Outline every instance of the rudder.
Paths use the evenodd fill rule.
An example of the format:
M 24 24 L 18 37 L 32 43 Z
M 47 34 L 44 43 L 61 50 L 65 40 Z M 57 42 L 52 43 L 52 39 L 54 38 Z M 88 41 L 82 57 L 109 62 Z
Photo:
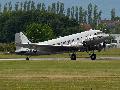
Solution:
M 15 40 L 16 48 L 16 52 L 22 51 L 26 51 L 28 49 L 26 48 L 20 47 L 19 44 L 30 44 L 31 43 L 25 35 L 21 32 L 20 33 L 16 33 L 15 36 Z

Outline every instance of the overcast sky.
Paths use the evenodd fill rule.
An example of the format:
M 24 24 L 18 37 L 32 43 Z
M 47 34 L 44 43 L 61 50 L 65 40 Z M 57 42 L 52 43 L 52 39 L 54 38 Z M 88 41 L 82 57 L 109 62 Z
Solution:
M 120 15 L 120 0 L 34 0 L 32 1 L 39 2 L 43 2 L 47 5 L 53 3 L 51 2 L 55 2 L 60 1 L 64 3 L 66 8 L 77 5 L 77 6 L 81 6 L 85 8 L 87 8 L 87 6 L 89 3 L 96 4 L 101 11 L 102 9 L 103 14 L 102 12 L 102 18 L 110 18 L 110 12 L 112 8 L 115 8 L 116 9 L 116 13 L 119 17 Z M 0 0 L 0 2 L 2 5 L 7 2 L 12 1 L 14 3 L 20 1 L 26 1 L 24 0 Z M 26 0 L 28 1 L 30 0 Z

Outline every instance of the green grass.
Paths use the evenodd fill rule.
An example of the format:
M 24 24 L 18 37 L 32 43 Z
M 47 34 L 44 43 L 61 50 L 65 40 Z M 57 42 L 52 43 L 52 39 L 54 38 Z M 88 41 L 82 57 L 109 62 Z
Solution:
M 120 90 L 120 61 L 118 60 L 113 60 L 107 61 L 109 60 L 102 61 L 104 60 L 92 61 L 88 60 L 72 61 L 57 61 L 53 60 L 51 61 L 0 61 L 0 90 Z

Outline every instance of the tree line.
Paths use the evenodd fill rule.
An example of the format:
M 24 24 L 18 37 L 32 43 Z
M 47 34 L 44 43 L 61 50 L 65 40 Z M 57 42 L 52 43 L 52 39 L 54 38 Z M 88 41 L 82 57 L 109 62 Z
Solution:
M 14 52 L 11 50 L 15 49 L 15 45 L 12 43 L 14 42 L 15 38 L 15 33 L 21 32 L 21 31 L 33 42 L 40 42 L 44 41 L 61 36 L 69 35 L 74 33 L 78 33 L 85 30 L 84 29 L 81 25 L 82 24 L 90 24 L 93 29 L 99 29 L 105 32 L 110 33 L 110 32 L 113 33 L 119 32 L 120 25 L 115 25 L 117 26 L 110 27 L 105 24 L 101 23 L 101 17 L 102 11 L 98 9 L 98 6 L 96 5 L 89 4 L 87 9 L 82 8 L 84 7 L 78 6 L 72 6 L 66 9 L 64 3 L 60 2 L 52 3 L 52 4 L 47 6 L 43 3 L 37 2 L 39 3 L 37 3 L 33 1 L 25 1 L 23 2 L 17 2 L 14 4 L 11 3 L 13 2 L 9 2 L 4 5 L 1 5 L 0 3 L 0 43 L 11 43 L 13 44 L 1 44 L 1 49 L 0 51 L 10 51 Z M 117 16 L 116 18 L 115 9 L 112 9 L 111 12 L 111 21 L 120 20 L 119 16 L 118 18 Z
M 43 3 L 37 3 L 33 1 L 25 1 L 23 2 L 16 2 L 13 6 L 12 2 L 9 2 L 2 6 L 0 3 L 0 41 L 1 43 L 5 43 L 14 42 L 14 34 L 21 31 L 25 33 L 32 41 L 36 41 L 36 42 L 58 37 L 58 36 L 62 36 L 80 32 L 84 30 L 83 29 L 80 25 L 80 23 L 84 23 L 89 24 L 93 27 L 96 27 L 97 23 L 98 24 L 101 19 L 101 15 L 102 11 L 98 9 L 97 5 L 92 5 L 91 2 L 88 6 L 88 9 L 86 10 L 82 7 L 77 6 L 73 6 L 70 8 L 65 9 L 65 7 L 64 3 L 60 2 L 52 3 L 52 4 L 47 6 Z M 38 37 L 36 35 L 36 40 L 34 39 L 35 33 L 28 33 L 30 32 L 29 29 L 30 28 L 35 26 L 35 23 L 37 27 L 33 28 L 36 33 L 38 32 L 45 31 L 43 26 L 49 27 L 50 31 L 50 35 L 49 37 L 49 33 L 46 38 L 44 37 L 42 37 L 46 35 L 41 34 L 43 35 Z

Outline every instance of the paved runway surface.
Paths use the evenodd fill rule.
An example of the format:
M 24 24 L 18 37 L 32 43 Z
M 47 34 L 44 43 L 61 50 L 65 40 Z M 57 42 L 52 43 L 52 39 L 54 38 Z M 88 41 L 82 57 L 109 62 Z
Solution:
M 70 58 L 30 58 L 30 60 L 70 60 Z M 95 60 L 120 60 L 120 57 L 99 57 Z M 11 59 L 0 59 L 1 60 L 7 60 L 5 61 L 9 60 L 7 61 L 12 60 L 10 61 L 15 60 L 17 60 L 15 61 L 20 60 L 27 60 L 24 58 L 13 58 Z M 77 60 L 92 60 L 89 58 L 77 58 Z

